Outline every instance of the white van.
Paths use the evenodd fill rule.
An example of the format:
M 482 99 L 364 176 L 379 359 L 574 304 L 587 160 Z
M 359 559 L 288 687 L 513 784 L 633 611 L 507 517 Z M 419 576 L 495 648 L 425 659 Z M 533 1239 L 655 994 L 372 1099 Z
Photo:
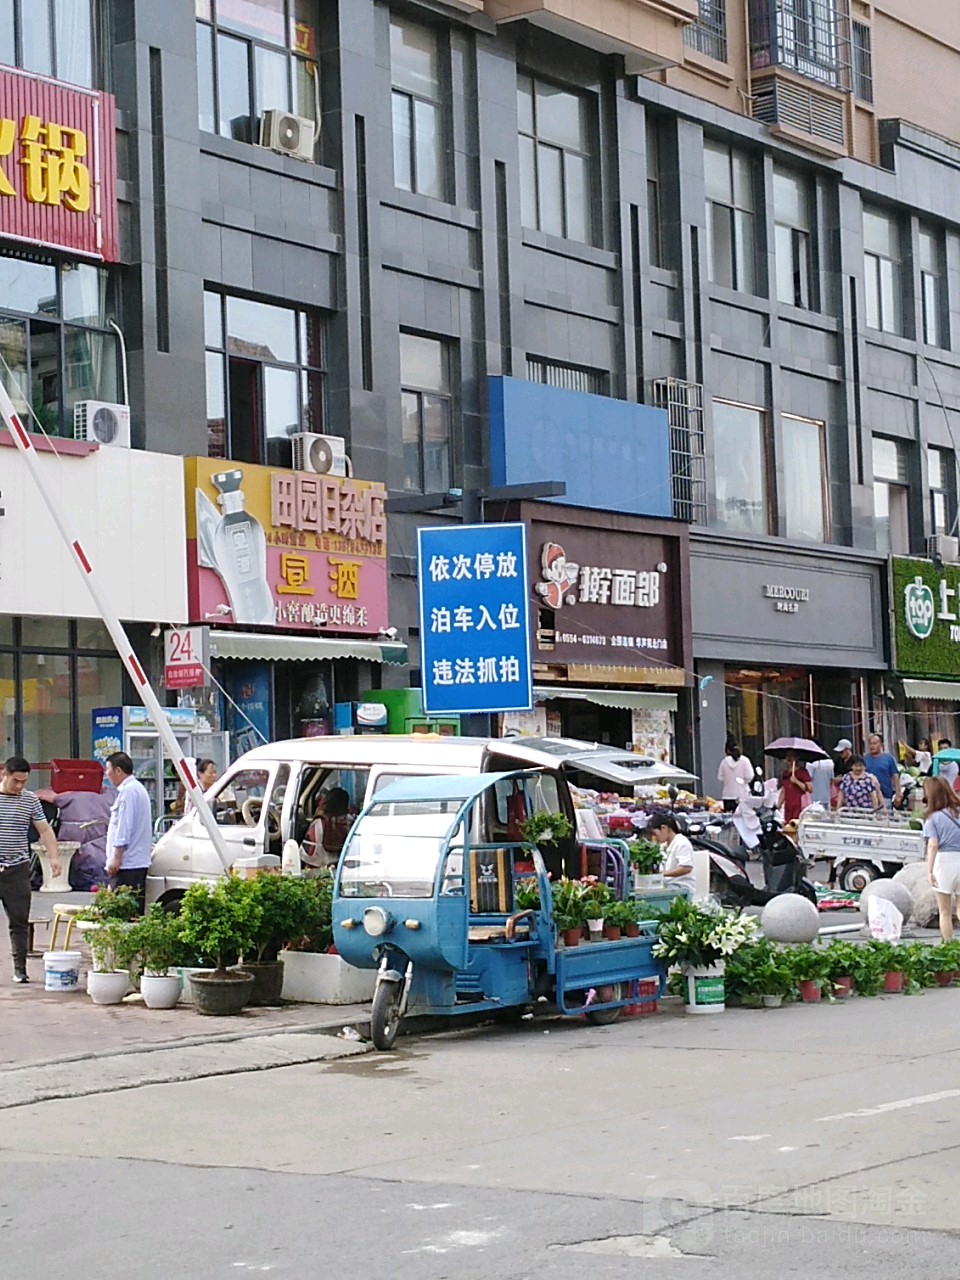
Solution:
M 233 859 L 280 853 L 290 838 L 301 844 L 315 815 L 321 792 L 335 786 L 346 790 L 353 815 L 381 787 L 401 777 L 514 770 L 529 767 L 545 770 L 537 795 L 537 809 L 565 813 L 575 827 L 577 819 L 567 781 L 590 785 L 602 780 L 630 793 L 634 785 L 645 780 L 644 767 L 653 763 L 623 750 L 567 739 L 490 739 L 387 735 L 300 738 L 268 744 L 248 752 L 233 764 L 206 794 Z M 175 902 L 192 883 L 224 874 L 222 864 L 196 812 L 191 812 L 163 835 L 155 847 L 147 885 L 147 902 Z M 519 840 L 515 824 L 525 815 L 511 804 L 511 795 L 497 793 L 489 814 L 487 840 Z M 575 838 L 558 845 L 558 873 L 567 865 L 574 866 Z

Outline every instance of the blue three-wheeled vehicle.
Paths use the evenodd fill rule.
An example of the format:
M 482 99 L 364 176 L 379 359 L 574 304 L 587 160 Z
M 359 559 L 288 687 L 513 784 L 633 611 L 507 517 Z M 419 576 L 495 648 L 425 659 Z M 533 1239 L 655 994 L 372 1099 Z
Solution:
M 639 936 L 567 948 L 559 944 L 551 906 L 550 880 L 538 849 L 528 844 L 484 842 L 483 833 L 498 830 L 496 807 L 500 796 L 521 786 L 530 792 L 532 813 L 538 773 L 404 778 L 379 790 L 357 818 L 340 857 L 334 889 L 333 920 L 335 947 L 349 964 L 378 970 L 371 1020 L 371 1038 L 379 1050 L 392 1048 L 403 1015 L 455 1015 L 519 1009 L 541 997 L 553 1000 L 560 1013 L 602 1023 L 615 1020 L 624 1006 L 640 1003 L 638 981 L 655 977 L 662 989 L 664 970 L 652 953 L 656 925 L 641 922 Z M 518 910 L 515 893 L 517 883 L 535 878 L 540 905 Z

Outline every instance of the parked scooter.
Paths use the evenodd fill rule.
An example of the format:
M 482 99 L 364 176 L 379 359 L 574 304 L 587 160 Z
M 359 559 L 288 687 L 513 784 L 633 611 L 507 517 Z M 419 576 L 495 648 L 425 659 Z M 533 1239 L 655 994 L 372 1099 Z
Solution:
M 760 813 L 759 847 L 764 876 L 764 888 L 756 887 L 749 878 L 745 861 L 707 834 L 705 821 L 686 820 L 685 832 L 693 845 L 708 852 L 710 860 L 710 892 L 719 898 L 723 905 L 738 908 L 746 906 L 763 906 L 774 897 L 787 892 L 799 893 L 816 905 L 816 893 L 813 885 L 805 876 L 807 864 L 799 848 L 783 832 L 775 813 L 765 808 Z

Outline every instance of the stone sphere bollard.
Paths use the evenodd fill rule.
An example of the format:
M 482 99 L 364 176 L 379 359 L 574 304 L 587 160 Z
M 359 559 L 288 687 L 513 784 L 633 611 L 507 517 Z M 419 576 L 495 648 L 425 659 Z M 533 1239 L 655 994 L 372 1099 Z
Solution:
M 868 919 L 868 902 L 871 897 L 879 897 L 884 898 L 891 902 L 901 914 L 905 923 L 910 919 L 913 909 L 914 901 L 912 893 L 903 883 L 897 883 L 890 879 L 882 879 L 871 882 L 862 892 L 860 899 L 860 912 L 864 919 Z
M 787 943 L 811 943 L 818 935 L 820 923 L 818 910 L 809 900 L 795 893 L 785 893 L 777 896 L 764 906 L 760 919 L 761 928 L 765 937 L 772 941 Z
M 928 876 L 925 859 L 904 866 L 892 877 L 892 883 L 903 885 L 914 897 L 919 888 L 928 886 Z

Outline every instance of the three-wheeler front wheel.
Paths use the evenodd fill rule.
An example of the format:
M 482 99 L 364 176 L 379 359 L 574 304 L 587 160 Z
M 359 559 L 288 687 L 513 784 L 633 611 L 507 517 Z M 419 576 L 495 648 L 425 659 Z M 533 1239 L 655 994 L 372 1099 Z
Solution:
M 387 1051 L 393 1048 L 401 1018 L 401 1006 L 404 983 L 397 981 L 380 981 L 377 985 L 372 1003 L 371 1022 L 371 1038 L 374 1045 L 378 1050 Z

